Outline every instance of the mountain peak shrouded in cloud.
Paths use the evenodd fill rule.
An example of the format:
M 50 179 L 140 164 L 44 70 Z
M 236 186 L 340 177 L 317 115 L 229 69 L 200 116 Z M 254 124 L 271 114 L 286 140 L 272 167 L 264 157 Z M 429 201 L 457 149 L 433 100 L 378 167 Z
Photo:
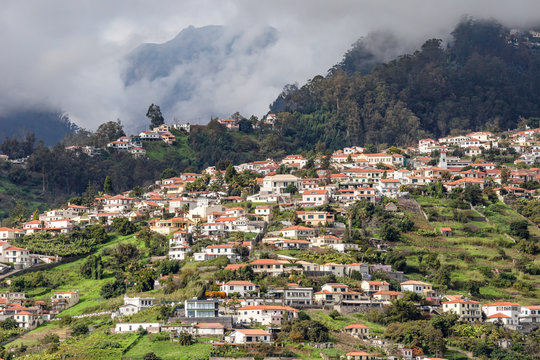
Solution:
M 170 76 L 177 66 L 189 64 L 206 60 L 218 70 L 221 63 L 226 61 L 225 57 L 238 54 L 233 53 L 253 54 L 275 43 L 277 39 L 277 31 L 269 26 L 263 29 L 254 37 L 248 37 L 246 31 L 218 25 L 211 25 L 198 28 L 191 26 L 184 29 L 172 39 L 162 44 L 146 43 L 139 46 L 127 56 L 128 65 L 123 78 L 126 87 L 144 78 L 150 81 L 161 78 Z
M 238 90 L 251 78 L 255 78 L 260 70 L 258 66 L 261 56 L 265 56 L 265 51 L 277 42 L 278 36 L 277 30 L 269 26 L 250 30 L 227 26 L 212 25 L 198 28 L 191 26 L 184 29 L 172 39 L 160 44 L 147 43 L 139 46 L 127 55 L 123 78 L 124 84 L 127 90 L 143 86 L 151 88 L 160 87 L 157 99 L 165 113 L 176 114 L 171 116 L 186 116 L 188 121 L 195 122 L 200 117 L 204 123 L 213 115 L 224 116 L 234 112 L 236 103 L 231 96 L 238 95 Z M 194 108 L 192 102 L 198 99 L 204 100 L 200 107 Z M 224 106 L 224 100 L 229 102 L 229 106 Z M 213 107 L 211 103 L 217 103 L 221 105 Z M 234 84 L 237 89 L 227 87 Z

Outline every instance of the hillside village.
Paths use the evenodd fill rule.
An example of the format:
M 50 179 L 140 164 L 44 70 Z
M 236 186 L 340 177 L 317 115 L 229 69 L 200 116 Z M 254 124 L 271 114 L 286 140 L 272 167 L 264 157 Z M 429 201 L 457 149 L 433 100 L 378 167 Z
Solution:
M 165 241 L 143 266 L 153 270 L 148 287 L 140 286 L 142 280 L 122 280 L 139 291 L 117 294 L 114 307 L 90 315 L 112 319 L 111 334 L 161 334 L 188 346 L 198 338 L 211 337 L 212 358 L 237 354 L 273 353 L 284 358 L 321 356 L 326 359 L 439 359 L 448 349 L 445 344 L 414 340 L 380 328 L 401 307 L 411 306 L 400 322 L 442 318 L 453 325 L 493 326 L 500 333 L 495 346 L 510 349 L 518 336 L 537 334 L 540 315 L 538 277 L 532 277 L 532 286 L 520 279 L 523 289 L 520 300 L 510 301 L 514 292 L 500 293 L 492 301 L 478 289 L 486 285 L 476 279 L 464 279 L 466 286 L 451 286 L 452 278 L 429 273 L 448 271 L 439 262 L 438 253 L 410 253 L 392 260 L 392 256 L 419 241 L 441 243 L 445 241 L 481 243 L 483 237 L 493 237 L 507 249 L 515 246 L 524 257 L 538 253 L 538 225 L 511 210 L 513 218 L 499 224 L 489 208 L 509 209 L 520 201 L 539 200 L 540 169 L 534 165 L 540 163 L 540 129 L 527 129 L 498 135 L 484 132 L 419 141 L 416 147 L 401 149 L 394 146 L 373 152 L 359 146 L 346 147 L 331 154 L 307 158 L 300 154 L 228 166 L 225 170 L 210 166 L 200 173 L 183 173 L 160 179 L 147 188 L 116 194 L 101 193 L 96 197 L 33 215 L 17 228 L 0 227 L 0 257 L 8 291 L 0 295 L 2 321 L 15 320 L 18 329 L 31 330 L 63 318 L 62 312 L 77 305 L 84 294 L 76 287 L 56 292 L 48 299 L 33 300 L 23 291 L 14 291 L 14 276 L 69 261 L 69 253 L 35 253 L 36 248 L 27 248 L 23 245 L 63 239 L 99 228 L 114 229 L 126 235 L 136 232 L 135 240 L 161 235 Z M 145 156 L 145 144 L 158 140 L 170 145 L 176 140 L 167 124 L 133 137 L 123 137 L 106 145 L 109 151 L 128 151 L 134 156 Z M 201 293 L 195 297 L 167 297 L 167 293 L 188 287 L 183 268 L 197 269 L 206 275 Z M 171 310 L 158 321 L 129 320 L 167 304 Z M 511 268 L 487 270 L 487 278 L 517 282 Z M 418 269 L 429 260 L 426 271 L 408 272 L 410 262 L 418 255 Z M 538 260 L 533 258 L 523 279 L 538 274 Z M 514 162 L 508 164 L 496 157 L 502 153 L 520 154 Z M 318 331 L 303 333 L 296 327 L 307 320 Z M 168 261 L 176 270 L 158 273 L 158 265 Z M 229 131 L 237 131 L 238 124 L 233 120 L 222 120 Z M 462 352 L 474 350 L 461 343 Z M 444 336 L 448 330 L 436 328 Z M 502 260 L 509 257 L 503 249 Z M 304 347 L 288 345 L 305 343 Z

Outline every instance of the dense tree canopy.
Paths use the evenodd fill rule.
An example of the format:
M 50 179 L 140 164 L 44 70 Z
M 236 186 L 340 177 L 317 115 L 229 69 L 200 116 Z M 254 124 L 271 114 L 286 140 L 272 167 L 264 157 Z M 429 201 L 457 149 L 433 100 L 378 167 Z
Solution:
M 459 24 L 452 34 L 455 40 L 444 50 L 439 39 L 429 39 L 415 54 L 402 56 L 388 63 L 375 66 L 370 74 L 364 75 L 365 68 L 356 66 L 357 61 L 365 64 L 365 50 L 354 48 L 346 54 L 344 61 L 334 67 L 327 77 L 316 76 L 299 89 L 289 85 L 281 95 L 285 111 L 279 114 L 278 131 L 285 140 L 292 144 L 298 143 L 304 149 L 312 147 L 318 139 L 332 149 L 340 148 L 345 144 L 408 144 L 424 136 L 442 136 L 454 131 L 478 130 L 482 129 L 503 130 L 516 127 L 520 116 L 529 117 L 538 114 L 540 105 L 536 99 L 540 94 L 540 56 L 524 46 L 514 46 L 506 42 L 507 30 L 495 22 L 466 19 Z

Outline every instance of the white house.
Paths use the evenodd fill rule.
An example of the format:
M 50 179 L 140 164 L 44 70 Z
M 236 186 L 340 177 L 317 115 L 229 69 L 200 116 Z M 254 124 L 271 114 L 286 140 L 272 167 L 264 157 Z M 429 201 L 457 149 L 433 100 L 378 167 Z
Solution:
M 395 193 L 399 191 L 399 187 L 401 186 L 401 181 L 397 179 L 380 179 L 377 188 L 383 195 Z
M 117 323 L 115 327 L 115 333 L 125 333 L 136 332 L 140 330 L 138 329 L 143 329 L 148 331 L 151 332 L 159 332 L 160 327 L 160 323 L 148 323 L 144 322 L 142 323 Z
M 38 232 L 40 232 L 42 229 L 42 224 L 40 220 L 33 220 L 23 224 L 23 231 L 24 229 L 26 235 L 32 234 Z
M 285 305 L 291 306 L 304 305 L 309 305 L 313 304 L 313 288 L 310 288 L 293 286 L 288 288 L 284 289 L 284 301 Z
M 131 210 L 133 202 L 132 198 L 120 195 L 116 195 L 105 200 L 105 203 L 102 209 L 106 212 L 126 212 Z
M 220 291 L 225 292 L 228 296 L 235 293 L 239 294 L 243 297 L 257 290 L 257 286 L 249 281 L 243 281 L 233 280 L 220 285 Z
M 464 321 L 473 322 L 482 320 L 482 316 L 480 308 L 481 304 L 476 301 L 464 299 L 455 299 L 443 303 L 443 312 L 452 312 L 460 316 L 460 320 Z
M 423 139 L 419 140 L 418 148 L 420 153 L 431 153 L 430 147 L 431 148 L 438 145 L 438 142 L 435 140 L 428 138 L 427 139 Z
M 189 252 L 190 248 L 189 246 L 181 244 L 176 244 L 178 245 L 170 246 L 169 248 L 168 255 L 168 259 L 170 260 L 174 260 L 183 261 L 185 258 L 187 252 Z
M 79 302 L 79 292 L 77 291 L 62 291 L 60 292 L 55 292 L 51 298 L 52 301 L 60 299 L 64 299 L 67 303 L 69 308 Z
M 274 276 L 281 275 L 284 271 L 284 267 L 283 263 L 277 260 L 271 259 L 258 259 L 251 262 L 250 265 L 255 273 L 267 273 Z
M 272 305 L 260 305 L 256 306 L 245 306 L 237 309 L 237 321 L 240 323 L 258 323 L 262 325 L 281 324 L 284 316 L 287 312 L 289 319 L 297 318 L 299 312 L 298 310 L 288 306 Z
M 231 335 L 235 343 L 239 344 L 256 343 L 271 343 L 271 337 L 270 333 L 266 332 L 265 330 L 259 329 L 236 329 Z
M 150 297 L 135 297 L 131 298 L 124 294 L 124 305 L 120 306 L 118 312 L 112 314 L 112 317 L 119 316 L 130 315 L 134 314 L 151 307 L 154 305 L 154 298 Z
M 426 296 L 432 296 L 434 293 L 433 289 L 432 284 L 426 283 L 421 281 L 409 280 L 404 282 L 400 283 L 401 291 L 408 291 L 417 293 Z
M 370 328 L 365 325 L 361 324 L 352 324 L 348 325 L 343 328 L 343 332 L 352 336 L 358 337 L 361 338 L 365 338 L 369 337 L 369 329 Z
M 294 225 L 296 226 L 291 226 L 283 229 L 281 230 L 280 231 L 283 237 L 297 239 L 303 239 L 314 236 L 315 234 L 315 229 L 299 225 Z
M 347 272 L 346 270 L 347 266 L 345 264 L 333 263 L 327 263 L 320 266 L 321 271 L 323 271 L 331 273 L 335 275 L 336 276 L 341 277 L 345 276 Z
M 219 323 L 200 323 L 196 325 L 196 331 L 197 335 L 202 336 L 214 336 L 223 337 L 225 332 L 225 327 L 223 324 Z
M 315 293 L 314 296 L 315 302 L 319 304 L 338 304 L 345 300 L 359 300 L 361 296 L 360 292 L 351 291 L 348 286 L 344 284 L 329 283 L 322 286 L 321 291 Z
M 157 141 L 162 140 L 162 138 L 160 134 L 156 132 L 141 132 L 139 135 L 140 139 L 144 141 Z
M 206 247 L 202 252 L 194 254 L 195 261 L 206 261 L 214 259 L 220 256 L 225 256 L 230 259 L 231 262 L 235 263 L 237 259 L 237 255 L 233 245 L 225 244 L 219 245 L 211 245 Z
M 1 247 L 2 252 L 0 258 L 2 262 L 8 262 L 13 264 L 14 268 L 19 269 L 27 268 L 31 266 L 31 261 L 29 251 L 30 250 L 14 246 L 11 246 L 7 243 L 3 243 Z
M 270 221 L 272 214 L 272 206 L 266 205 L 260 205 L 255 208 L 255 214 L 259 216 L 265 221 Z
M 11 228 L 4 227 L 0 227 L 0 241 L 5 241 L 14 240 L 18 238 L 23 237 L 25 233 L 23 230 Z
M 540 306 L 522 306 L 522 309 L 521 314 L 519 320 L 521 324 L 540 323 Z
M 390 284 L 385 281 L 369 281 L 363 280 L 361 283 L 361 289 L 366 293 L 371 294 L 380 291 L 388 291 L 389 289 L 389 285 Z
M 200 300 L 195 298 L 190 300 L 185 300 L 184 305 L 185 312 L 185 316 L 189 318 L 207 318 L 218 317 L 219 311 L 219 304 L 218 300 L 214 299 L 206 300 Z
M 17 323 L 19 328 L 24 328 L 22 329 L 30 330 L 38 326 L 39 324 L 39 316 L 28 311 L 19 311 L 15 313 L 12 317 Z
M 290 185 L 294 185 L 299 190 L 301 183 L 301 179 L 293 175 L 287 174 L 277 174 L 279 175 L 267 176 L 263 179 L 263 184 L 260 190 L 260 194 L 282 194 L 286 188 Z
M 326 190 L 305 190 L 302 194 L 302 202 L 304 205 L 315 206 L 319 206 L 325 204 L 329 202 L 329 196 Z
M 486 315 L 488 319 L 493 318 L 497 315 L 502 319 L 506 319 L 502 322 L 508 325 L 519 325 L 519 318 L 522 312 L 520 304 L 511 302 L 496 302 L 482 305 L 482 310 Z M 501 314 L 505 316 L 503 318 L 496 314 Z

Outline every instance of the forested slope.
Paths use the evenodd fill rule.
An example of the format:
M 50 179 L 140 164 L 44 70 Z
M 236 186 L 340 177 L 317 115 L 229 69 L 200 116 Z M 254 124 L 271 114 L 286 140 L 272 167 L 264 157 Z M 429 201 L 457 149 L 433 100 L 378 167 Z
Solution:
M 453 132 L 483 130 L 504 130 L 516 127 L 521 117 L 537 116 L 540 110 L 540 104 L 537 100 L 540 94 L 540 55 L 527 41 L 526 35 L 516 38 L 510 36 L 509 30 L 495 22 L 468 19 L 461 22 L 452 33 L 453 41 L 444 48 L 440 39 L 428 39 L 419 51 L 374 67 L 370 74 L 363 74 L 369 54 L 362 56 L 361 42 L 349 51 L 341 62 L 332 68 L 327 76 L 316 76 L 301 87 L 288 86 L 275 104 L 284 104 L 285 112 L 281 114 L 280 132 L 289 141 L 305 145 L 323 141 L 332 149 L 348 144 L 380 143 L 405 145 L 425 136 L 444 136 Z

